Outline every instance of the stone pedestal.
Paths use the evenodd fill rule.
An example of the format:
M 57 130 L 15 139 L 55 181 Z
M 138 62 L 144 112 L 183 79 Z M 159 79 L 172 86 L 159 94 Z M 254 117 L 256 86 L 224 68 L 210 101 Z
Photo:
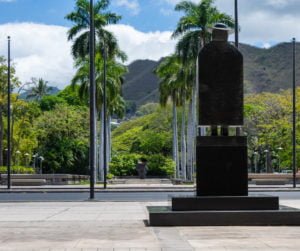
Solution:
M 248 195 L 248 183 L 247 160 L 247 138 L 243 136 L 211 136 L 201 137 L 197 137 L 197 196 L 244 196 Z

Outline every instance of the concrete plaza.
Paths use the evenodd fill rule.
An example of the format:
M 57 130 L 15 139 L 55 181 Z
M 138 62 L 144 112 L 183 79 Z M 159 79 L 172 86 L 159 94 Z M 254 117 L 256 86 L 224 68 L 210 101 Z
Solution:
M 47 202 L 35 203 L 0 203 L 0 251 L 16 250 L 21 251 L 37 250 L 47 251 L 51 250 L 78 251 L 84 250 L 113 251 L 159 251 L 222 250 L 300 250 L 300 227 L 175 227 L 153 228 L 147 226 L 148 213 L 146 209 L 146 205 L 167 205 L 169 202 Z M 300 200 L 283 200 L 281 204 L 300 208 Z

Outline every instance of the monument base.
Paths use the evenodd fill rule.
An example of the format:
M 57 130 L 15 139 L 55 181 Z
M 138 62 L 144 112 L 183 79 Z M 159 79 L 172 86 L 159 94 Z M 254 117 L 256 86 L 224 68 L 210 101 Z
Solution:
M 149 217 L 149 222 L 150 226 L 277 226 L 281 225 L 300 226 L 300 210 L 293 208 L 283 206 L 279 206 L 279 198 L 272 196 L 202 196 L 198 197 L 176 197 L 172 198 L 172 207 L 162 207 L 158 206 L 154 207 L 148 207 Z
M 149 215 L 149 222 L 150 226 L 155 226 L 159 227 L 166 226 L 300 226 L 300 210 L 292 208 L 281 206 L 279 210 L 252 210 L 230 211 L 215 211 L 211 210 L 207 211 L 174 211 L 169 207 L 160 207 L 148 207 Z

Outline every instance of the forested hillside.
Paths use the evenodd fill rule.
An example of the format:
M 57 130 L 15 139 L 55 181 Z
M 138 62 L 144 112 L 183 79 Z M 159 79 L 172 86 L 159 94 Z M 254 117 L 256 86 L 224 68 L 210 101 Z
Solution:
M 244 44 L 241 44 L 240 49 L 244 56 L 245 93 L 276 92 L 277 92 L 283 89 L 290 89 L 292 82 L 292 47 L 291 43 L 282 43 L 268 49 L 259 48 Z M 158 78 L 153 73 L 153 71 L 159 62 L 148 60 L 138 60 L 129 65 L 129 72 L 125 78 L 125 82 L 123 86 L 123 94 L 126 100 L 135 102 L 138 107 L 149 102 L 158 102 Z M 297 79 L 300 79 L 300 64 L 297 64 Z M 296 61 L 300 62 L 300 54 L 297 54 Z M 297 45 L 297 50 L 300 51 L 300 42 Z

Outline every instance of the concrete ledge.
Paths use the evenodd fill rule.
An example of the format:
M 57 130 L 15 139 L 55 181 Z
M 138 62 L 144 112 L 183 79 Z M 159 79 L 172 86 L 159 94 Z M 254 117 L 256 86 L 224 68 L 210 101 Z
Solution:
M 159 227 L 166 226 L 300 226 L 300 210 L 292 208 L 281 206 L 279 210 L 233 211 L 172 211 L 170 207 L 155 207 L 151 206 L 147 207 L 149 214 L 149 222 L 150 226 L 155 226 Z
M 254 181 L 256 185 L 284 185 L 288 184 L 288 180 L 286 179 L 272 179 L 274 180 L 268 179 L 256 179 L 252 180 Z
M 46 185 L 46 180 L 44 179 L 12 179 L 11 182 L 12 185 L 17 186 L 37 186 Z
M 46 180 L 46 184 L 49 185 L 63 185 L 76 184 L 82 182 L 80 181 L 85 181 L 89 180 L 89 176 L 84 175 L 80 175 L 60 174 L 12 174 L 11 177 L 12 180 L 33 180 L 37 179 L 37 180 L 41 179 Z M 1 183 L 4 184 L 7 182 L 7 174 L 2 174 L 1 177 Z

